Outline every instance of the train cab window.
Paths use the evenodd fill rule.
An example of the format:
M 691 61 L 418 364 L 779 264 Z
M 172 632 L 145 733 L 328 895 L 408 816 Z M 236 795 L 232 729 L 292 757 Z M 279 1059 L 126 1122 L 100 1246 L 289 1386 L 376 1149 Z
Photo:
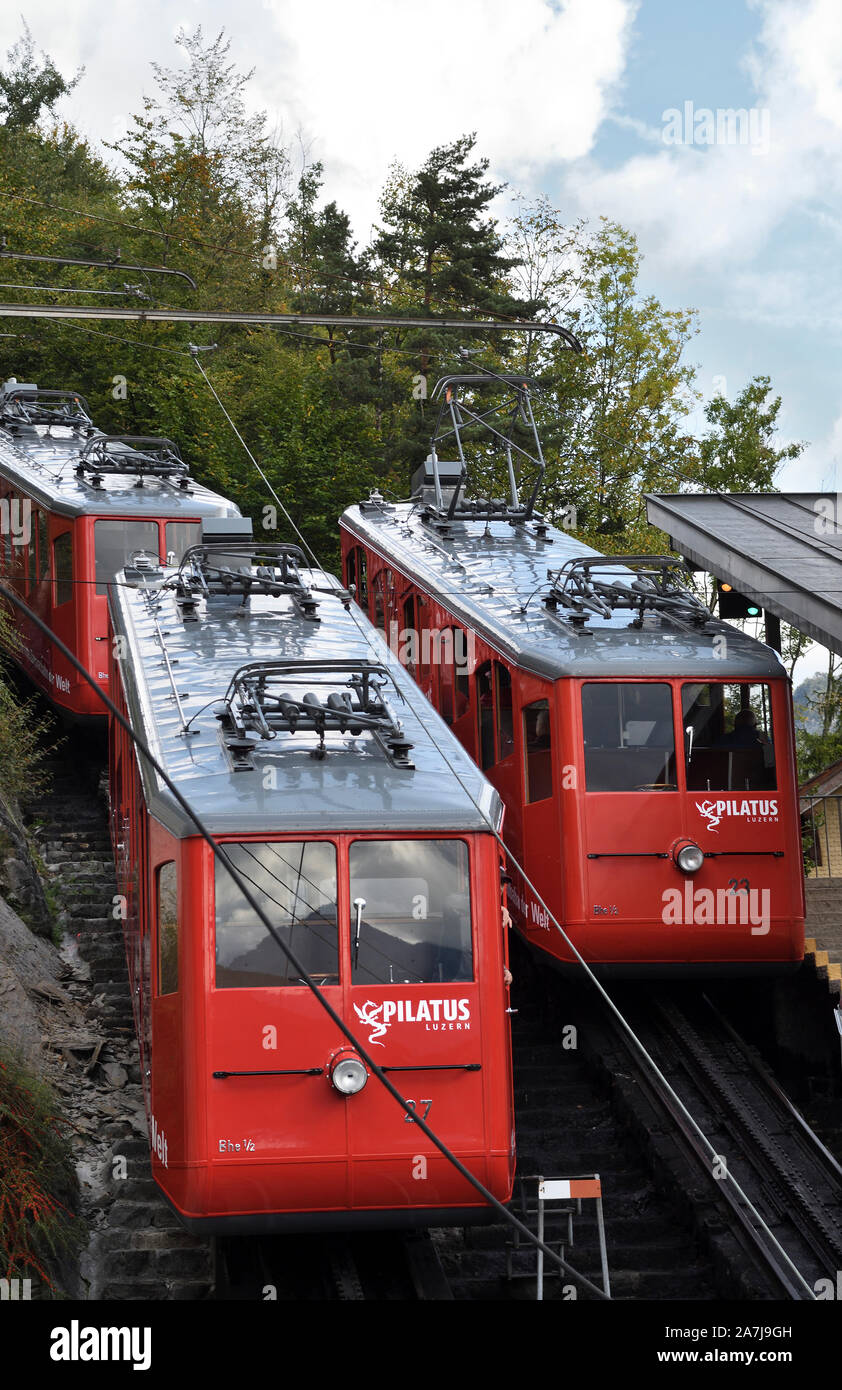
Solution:
M 473 979 L 469 861 L 467 845 L 456 840 L 399 840 L 395 841 L 356 841 L 349 850 L 350 881 L 352 983 L 360 985 L 460 981 Z
M 134 551 L 145 550 L 157 558 L 159 554 L 159 535 L 157 521 L 97 520 L 94 527 L 96 582 L 96 593 L 103 596 L 107 591 L 107 584 L 123 567 Z
M 177 900 L 177 874 L 176 865 L 172 860 L 158 867 L 156 874 L 157 934 L 157 969 L 158 995 L 174 994 L 178 989 L 178 923 Z
M 179 521 L 166 523 L 165 532 L 165 557 L 174 556 L 176 563 L 180 563 L 186 550 L 201 543 L 202 535 L 202 523 L 197 521 Z
M 510 756 L 514 750 L 514 733 L 512 703 L 512 687 L 510 671 L 496 660 L 494 664 L 498 762 Z
M 688 790 L 767 790 L 776 788 L 776 774 L 770 688 L 766 683 L 726 682 L 684 684 L 682 688 L 682 704 L 685 752 L 685 765 Z
M 493 765 L 495 761 L 494 717 L 492 679 L 492 662 L 485 662 L 476 671 L 477 712 L 481 768 L 485 770 Z
M 586 783 L 586 790 L 603 792 L 654 790 L 677 791 L 674 724 L 671 687 L 666 684 L 613 682 L 584 684 L 582 691 L 582 705 Z
M 367 607 L 368 603 L 367 568 L 365 551 L 358 547 L 354 547 L 348 552 L 346 560 L 346 581 L 349 588 L 354 588 L 356 602 L 363 608 Z
M 307 976 L 319 984 L 339 983 L 337 916 L 337 871 L 335 846 L 328 842 L 302 841 L 298 842 L 247 842 L 225 845 L 226 852 L 255 893 L 282 939 L 293 951 Z M 307 987 L 306 979 L 297 973 L 274 938 L 267 931 L 240 892 L 224 865 L 215 861 L 216 988 Z
M 549 703 L 546 698 L 524 707 L 522 712 L 524 755 L 525 799 L 528 804 L 547 799 L 552 796 L 552 754 Z
M 72 533 L 68 531 L 53 539 L 54 594 L 53 599 L 53 606 L 57 608 L 72 600 L 73 592 Z

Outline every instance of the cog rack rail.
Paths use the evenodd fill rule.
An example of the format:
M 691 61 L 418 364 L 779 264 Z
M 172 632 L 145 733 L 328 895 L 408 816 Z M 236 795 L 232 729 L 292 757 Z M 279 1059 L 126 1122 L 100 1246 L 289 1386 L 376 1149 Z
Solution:
M 570 610 L 570 622 L 583 627 L 592 614 L 609 619 L 616 610 L 628 609 L 638 614 L 632 626 L 641 627 L 646 611 L 664 612 L 677 620 L 701 627 L 713 617 L 710 610 L 686 585 L 683 561 L 668 555 L 629 554 L 625 555 L 598 555 L 573 558 L 557 569 L 546 571 L 551 587 L 543 599 L 549 612 L 556 612 L 559 607 Z M 593 569 L 622 573 L 623 579 L 613 579 L 593 576 Z M 630 583 L 626 582 L 628 569 L 637 576 Z
M 196 620 L 196 604 L 198 597 L 241 595 L 244 608 L 252 595 L 291 596 L 303 616 L 316 621 L 318 603 L 299 571 L 307 565 L 304 553 L 298 546 L 282 543 L 234 542 L 221 538 L 211 541 L 206 538 L 203 542 L 189 548 L 182 557 L 175 583 L 176 602 L 184 621 Z M 345 591 L 335 591 L 341 599 Z M 344 596 L 346 607 L 350 597 Z
M 95 489 L 101 488 L 103 475 L 137 476 L 136 487 L 143 488 L 145 476 L 174 484 L 183 491 L 189 492 L 190 479 L 187 467 L 176 444 L 167 438 L 148 436 L 98 435 L 88 441 L 79 457 L 75 470 L 77 477 L 84 478 L 89 474 L 91 486 Z
M 68 427 L 92 433 L 95 427 L 90 416 L 88 404 L 84 397 L 73 391 L 63 390 L 48 390 L 35 387 L 20 386 L 0 392 L 0 423 L 12 433 L 21 428 L 32 428 L 39 425 Z
M 311 756 L 320 760 L 326 756 L 325 735 L 329 729 L 356 736 L 368 731 L 395 767 L 407 770 L 415 769 L 408 756 L 413 745 L 404 736 L 402 725 L 382 692 L 387 682 L 394 684 L 384 664 L 361 660 L 321 660 L 292 659 L 267 662 L 253 662 L 236 670 L 216 717 L 220 720 L 223 738 L 235 771 L 253 769 L 252 757 L 262 742 L 274 740 L 280 732 L 315 731 L 321 740 Z M 334 687 L 324 702 L 313 688 L 300 695 L 293 694 L 290 687 Z M 342 676 L 348 677 L 341 692 L 334 689 Z
M 545 463 L 531 403 L 531 392 L 541 388 L 537 378 L 497 373 L 483 367 L 478 373 L 452 374 L 439 379 L 432 393 L 432 400 L 440 403 L 431 441 L 429 461 L 435 496 L 424 508 L 424 519 L 444 532 L 455 521 L 503 521 L 515 526 L 524 525 L 534 518 L 544 530 L 543 518 L 534 511 L 545 470 Z M 494 447 L 506 455 L 510 498 L 465 498 L 469 469 L 463 447 L 463 430 L 477 425 L 491 436 Z M 485 410 L 474 409 L 466 403 L 461 394 L 463 390 L 475 391 L 496 386 L 505 388 L 504 398 Z M 443 479 L 439 464 L 439 445 L 451 441 L 455 444 L 461 469 L 460 476 Z M 528 496 L 523 502 L 520 497 L 513 454 L 534 468 L 534 473 Z M 514 435 L 517 424 L 525 427 L 533 442 L 531 451 L 515 441 Z M 442 487 L 442 481 L 453 489 L 446 503 Z M 494 417 L 501 417 L 506 428 L 497 428 Z

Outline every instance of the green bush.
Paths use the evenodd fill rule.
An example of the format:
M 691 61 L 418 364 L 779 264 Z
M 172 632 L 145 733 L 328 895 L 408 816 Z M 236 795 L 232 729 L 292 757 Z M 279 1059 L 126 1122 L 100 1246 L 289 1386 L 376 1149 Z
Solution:
M 77 1188 L 73 1162 L 54 1098 L 48 1086 L 29 1073 L 16 1057 L 6 1049 L 0 1049 L 0 1278 L 39 1278 L 50 1297 L 61 1296 L 59 1266 L 77 1254 L 85 1239 L 84 1225 L 72 1210 Z

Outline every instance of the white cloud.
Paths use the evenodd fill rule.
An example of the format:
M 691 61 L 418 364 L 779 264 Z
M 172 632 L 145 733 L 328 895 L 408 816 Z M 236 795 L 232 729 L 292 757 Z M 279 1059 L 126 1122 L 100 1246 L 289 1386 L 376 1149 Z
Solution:
M 760 0 L 761 26 L 759 37 L 745 64 L 755 86 L 754 108 L 769 115 L 769 140 L 750 144 L 674 144 L 631 158 L 616 170 L 607 171 L 584 159 L 570 171 L 566 184 L 585 212 L 606 213 L 633 227 L 645 241 L 647 252 L 664 267 L 715 268 L 753 262 L 789 213 L 837 196 L 842 186 L 842 9 L 836 0 Z
M 117 138 L 154 84 L 149 62 L 178 67 L 180 56 L 171 41 L 181 24 L 201 24 L 210 38 L 223 27 L 233 42 L 231 55 L 242 69 L 257 68 L 252 86 L 253 104 L 279 119 L 289 140 L 299 127 L 312 142 L 311 157 L 324 160 L 328 191 L 352 216 L 361 237 L 367 236 L 388 167 L 395 158 L 413 167 L 435 146 L 476 129 L 479 153 L 490 158 L 495 172 L 522 185 L 550 163 L 586 157 L 622 76 L 637 0 L 425 0 L 423 6 L 396 0 L 271 0 L 232 7 L 223 0 L 149 0 L 143 8 L 133 0 L 70 0 L 29 0 L 26 14 L 37 44 L 48 51 L 65 74 L 85 63 L 86 76 L 63 110 L 93 140 Z M 0 22 L 0 45 L 4 50 L 20 35 L 19 15 L 6 12 Z
M 257 77 L 263 104 L 284 109 L 288 127 L 300 124 L 317 138 L 313 154 L 324 159 L 331 193 L 353 214 L 362 233 L 376 214 L 376 197 L 388 167 L 396 157 L 412 168 L 434 147 L 475 129 L 478 134 L 478 152 L 490 158 L 495 171 L 524 183 L 532 172 L 554 162 L 582 158 L 591 148 L 613 91 L 622 74 L 636 0 L 565 0 L 561 7 L 542 0 L 428 0 L 422 7 L 389 0 L 360 0 L 316 6 L 309 0 L 266 0 L 277 38 L 265 40 L 269 52 L 278 43 L 278 64 L 259 66 Z

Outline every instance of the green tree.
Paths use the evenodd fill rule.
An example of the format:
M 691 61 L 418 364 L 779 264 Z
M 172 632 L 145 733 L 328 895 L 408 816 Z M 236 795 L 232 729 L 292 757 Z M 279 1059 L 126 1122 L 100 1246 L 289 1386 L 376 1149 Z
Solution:
M 539 306 L 515 293 L 509 276 L 518 258 L 507 254 L 504 238 L 490 214 L 490 204 L 504 187 L 487 181 L 488 159 L 470 162 L 476 143 L 475 133 L 434 149 L 414 174 L 395 164 L 391 170 L 380 203 L 383 220 L 372 249 L 383 270 L 392 310 L 417 316 L 453 314 L 515 318 L 530 317 Z M 396 334 L 393 346 L 403 354 L 387 364 L 395 388 L 391 403 L 396 405 L 399 395 L 412 402 L 413 372 L 425 382 L 431 369 L 454 355 L 454 334 L 432 327 Z M 412 463 L 426 454 L 428 427 L 424 418 L 423 391 L 416 390 L 418 405 L 413 416 L 398 412 L 404 438 L 393 437 L 390 445 L 396 457 L 408 457 Z M 480 350 L 483 341 L 471 333 L 471 347 Z
M 52 113 L 59 99 L 74 89 L 85 70 L 80 70 L 73 79 L 68 80 L 59 72 L 51 58 L 42 52 L 40 64 L 36 58 L 34 41 L 29 27 L 24 20 L 24 34 L 7 53 L 4 70 L 0 71 L 0 114 L 3 126 L 10 132 L 28 130 L 37 125 L 43 113 Z
M 797 458 L 806 445 L 797 441 L 780 448 L 775 448 L 774 439 L 778 429 L 777 420 L 781 405 L 780 395 L 770 400 L 771 382 L 769 376 L 755 376 L 743 389 L 732 404 L 722 395 L 715 396 L 705 407 L 705 418 L 712 427 L 702 438 L 699 445 L 698 481 L 707 491 L 773 491 L 775 475 L 785 461 Z
M 654 296 L 639 293 L 640 254 L 634 235 L 604 218 L 594 230 L 580 223 L 571 229 L 544 203 L 525 210 L 515 220 L 515 233 L 524 261 L 528 254 L 539 278 L 535 287 L 548 301 L 551 315 L 562 317 L 581 341 L 585 352 L 579 356 L 542 340 L 527 344 L 528 367 L 540 373 L 546 386 L 537 408 L 548 464 L 543 504 L 552 517 L 562 517 L 573 507 L 578 535 L 599 548 L 614 552 L 662 548 L 662 539 L 646 522 L 643 494 L 650 490 L 678 490 L 687 477 L 693 450 L 685 423 L 694 403 L 694 368 L 683 360 L 684 349 L 696 330 L 694 311 L 666 309 Z

